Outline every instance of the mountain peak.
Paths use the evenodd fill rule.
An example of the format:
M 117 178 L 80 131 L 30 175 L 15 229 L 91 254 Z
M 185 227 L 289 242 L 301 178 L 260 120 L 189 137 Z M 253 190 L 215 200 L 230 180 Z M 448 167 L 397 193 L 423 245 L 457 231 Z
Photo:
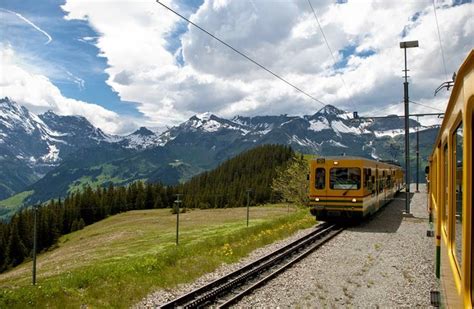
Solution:
M 0 98 L 0 104 L 3 105 L 10 105 L 15 104 L 14 102 L 9 99 L 9 97 L 5 96 L 4 98 Z
M 205 122 L 207 121 L 214 120 L 218 121 L 222 120 L 221 118 L 215 115 L 210 112 L 207 112 L 203 113 L 199 113 L 192 116 L 189 120 L 194 121 L 201 121 Z
M 3 110 L 5 114 L 6 113 L 13 113 L 11 112 L 18 114 L 18 113 L 23 114 L 27 113 L 27 110 L 22 106 L 18 104 L 14 101 L 7 97 L 5 97 L 0 99 L 0 110 Z
M 321 109 L 317 112 L 317 114 L 332 115 L 338 115 L 345 114 L 346 112 L 332 105 L 328 105 L 330 104 L 326 105 Z
M 196 114 L 195 116 L 200 119 L 203 120 L 210 120 L 212 118 L 216 117 L 216 116 L 209 112 L 205 112 L 205 113 Z
M 134 135 L 149 136 L 155 135 L 155 133 L 147 128 L 142 126 L 137 130 L 130 135 Z

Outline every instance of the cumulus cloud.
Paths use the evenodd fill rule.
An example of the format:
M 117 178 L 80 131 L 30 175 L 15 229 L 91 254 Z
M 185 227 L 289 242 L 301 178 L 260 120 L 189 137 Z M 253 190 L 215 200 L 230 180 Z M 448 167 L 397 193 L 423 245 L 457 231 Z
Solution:
M 348 1 L 342 4 L 331 1 L 312 1 L 339 67 L 335 68 L 331 57 L 307 1 L 248 1 L 207 0 L 192 13 L 178 2 L 164 1 L 175 10 L 185 10 L 190 19 L 314 96 L 327 103 L 351 110 L 358 110 L 360 114 L 373 113 L 374 109 L 384 111 L 402 112 L 403 90 L 402 86 L 403 52 L 398 45 L 400 41 L 416 39 L 420 41 L 420 48 L 408 50 L 410 76 L 410 98 L 441 109 L 445 106 L 447 95 L 433 97 L 433 90 L 445 80 L 432 4 L 428 1 Z M 210 111 L 225 116 L 279 113 L 300 114 L 315 112 L 320 106 L 190 25 L 182 31 L 183 21 L 153 1 L 101 1 L 67 0 L 62 7 L 68 19 L 86 20 L 100 35 L 94 42 L 108 62 L 108 83 L 124 100 L 136 102 L 140 111 L 158 125 L 176 123 L 195 113 Z M 472 47 L 473 28 L 472 17 L 474 4 L 470 3 L 454 6 L 450 2 L 444 1 L 436 4 L 445 55 L 447 71 L 454 72 Z M 412 106 L 414 111 L 430 112 L 426 107 Z M 171 41 L 180 43 L 177 48 L 170 48 Z M 341 74 L 346 85 L 341 82 Z
M 21 67 L 16 60 L 17 56 L 11 47 L 3 46 L 0 52 L 0 59 L 2 59 L 2 74 L 0 74 L 0 97 L 9 97 L 28 108 L 35 113 L 39 113 L 51 110 L 61 115 L 80 115 L 85 117 L 94 125 L 102 129 L 108 133 L 120 133 L 129 131 L 136 126 L 131 119 L 126 119 L 111 111 L 106 109 L 102 106 L 64 97 L 59 90 L 46 76 L 34 73 Z

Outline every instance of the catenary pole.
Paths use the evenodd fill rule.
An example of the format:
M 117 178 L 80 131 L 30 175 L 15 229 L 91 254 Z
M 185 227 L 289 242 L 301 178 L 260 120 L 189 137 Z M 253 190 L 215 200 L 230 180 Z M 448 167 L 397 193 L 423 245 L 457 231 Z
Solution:
M 33 257 L 32 276 L 32 284 L 35 285 L 36 283 L 36 261 L 37 241 L 37 219 L 38 205 L 35 205 L 34 208 L 34 217 L 33 236 Z
M 249 225 L 249 212 L 250 196 L 250 191 L 251 193 L 252 189 L 247 189 L 247 228 Z
M 406 49 L 409 48 L 418 47 L 418 41 L 407 41 L 405 42 L 400 42 L 400 48 L 404 48 L 404 100 L 405 122 L 405 154 L 406 190 L 405 211 L 406 215 L 410 213 L 410 168 L 409 145 L 409 97 L 408 78 L 407 71 L 408 73 L 407 64 L 407 54 Z
M 176 203 L 176 207 L 177 209 L 176 214 L 177 212 L 176 230 L 176 244 L 178 247 L 179 243 L 179 219 L 180 207 L 180 203 L 182 203 L 182 200 L 181 202 L 180 197 L 184 194 L 176 194 L 176 199 L 174 203 Z

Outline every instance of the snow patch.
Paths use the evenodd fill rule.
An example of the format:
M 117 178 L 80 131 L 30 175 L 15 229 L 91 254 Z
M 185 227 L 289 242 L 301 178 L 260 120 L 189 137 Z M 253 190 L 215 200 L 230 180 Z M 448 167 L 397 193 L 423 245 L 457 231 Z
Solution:
M 45 162 L 55 162 L 59 160 L 59 149 L 53 144 L 48 144 L 49 152 L 45 155 L 41 157 L 42 161 Z
M 322 120 L 316 120 L 318 121 L 313 120 L 309 121 L 310 125 L 308 129 L 317 132 L 319 132 L 323 130 L 330 129 L 330 127 L 329 123 L 327 119 L 323 118 Z
M 214 120 L 209 120 L 205 122 L 201 126 L 203 130 L 207 132 L 215 132 L 219 130 L 222 126 L 221 123 L 218 122 Z
M 349 147 L 339 142 L 332 140 L 328 140 L 330 141 L 326 141 L 322 143 L 326 143 L 336 147 L 346 148 L 350 148 Z
M 350 127 L 346 125 L 341 121 L 334 121 L 331 123 L 331 127 L 336 131 L 341 133 L 360 134 L 360 130 L 358 128 L 354 127 Z

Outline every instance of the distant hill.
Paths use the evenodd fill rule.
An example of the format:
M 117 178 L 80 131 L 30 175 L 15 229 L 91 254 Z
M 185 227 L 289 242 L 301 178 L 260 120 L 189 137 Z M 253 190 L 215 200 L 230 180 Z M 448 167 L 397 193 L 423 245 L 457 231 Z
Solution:
M 177 187 L 176 191 L 184 193 L 184 203 L 190 207 L 204 208 L 231 207 L 242 206 L 246 204 L 247 195 L 246 191 L 250 189 L 250 195 L 252 204 L 270 202 L 274 201 L 271 186 L 273 180 L 277 174 L 277 169 L 292 159 L 295 154 L 291 148 L 279 145 L 264 145 L 245 152 L 225 162 L 210 172 L 206 172 L 194 177 L 189 181 L 184 184 Z
M 82 228 L 116 214 L 130 210 L 174 207 L 175 194 L 184 193 L 184 205 L 188 208 L 224 208 L 241 206 L 245 205 L 245 197 L 247 188 L 253 188 L 251 204 L 272 202 L 272 195 L 271 184 L 278 168 L 282 167 L 295 155 L 290 147 L 279 145 L 264 145 L 248 151 L 224 163 L 213 171 L 205 173 L 194 178 L 185 185 L 167 186 L 139 181 L 134 182 L 127 186 L 116 186 L 109 184 L 106 188 L 98 187 L 94 189 L 86 184 L 82 190 L 70 193 L 63 199 L 52 200 L 37 209 L 37 215 L 39 219 L 38 234 L 38 251 L 48 248 L 56 243 L 60 236 Z M 27 208 L 15 213 L 9 221 L 4 223 L 0 222 L 0 271 L 18 264 L 28 257 L 33 245 L 32 233 L 25 231 L 31 231 L 33 222 L 34 210 Z M 10 197 L 10 204 L 15 202 Z M 215 204 L 210 206 L 210 200 Z M 27 197 L 32 192 L 27 192 Z

